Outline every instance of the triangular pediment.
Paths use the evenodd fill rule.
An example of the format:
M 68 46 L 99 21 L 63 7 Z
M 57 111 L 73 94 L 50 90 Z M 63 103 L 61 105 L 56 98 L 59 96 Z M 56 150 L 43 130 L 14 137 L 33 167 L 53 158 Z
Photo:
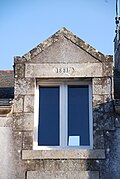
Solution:
M 36 63 L 95 63 L 93 62 L 97 63 L 102 62 L 107 58 L 103 54 L 99 52 L 95 49 L 86 43 L 78 37 L 69 31 L 65 28 L 63 28 L 57 32 L 52 36 L 27 53 L 23 56 L 27 61 L 30 61 Z

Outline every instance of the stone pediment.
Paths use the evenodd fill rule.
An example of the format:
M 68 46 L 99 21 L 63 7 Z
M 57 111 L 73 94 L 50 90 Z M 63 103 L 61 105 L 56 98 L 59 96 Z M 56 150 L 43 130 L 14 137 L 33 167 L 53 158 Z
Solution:
M 57 32 L 52 36 L 42 43 L 24 55 L 23 56 L 26 60 L 27 61 L 35 63 L 98 63 L 104 61 L 105 57 L 106 58 L 103 54 L 99 52 L 95 49 L 86 43 L 78 37 L 69 31 L 65 28 L 63 28 Z
M 99 52 L 88 44 L 86 43 L 78 37 L 63 27 L 62 29 L 57 32 L 49 38 L 27 53 L 21 57 L 16 57 L 15 59 L 15 63 L 24 63 L 25 65 L 25 77 L 44 78 L 49 78 L 70 77 L 102 77 L 104 73 L 104 75 L 108 75 L 113 72 L 112 71 L 111 64 L 112 66 L 112 57 L 103 55 L 103 54 Z

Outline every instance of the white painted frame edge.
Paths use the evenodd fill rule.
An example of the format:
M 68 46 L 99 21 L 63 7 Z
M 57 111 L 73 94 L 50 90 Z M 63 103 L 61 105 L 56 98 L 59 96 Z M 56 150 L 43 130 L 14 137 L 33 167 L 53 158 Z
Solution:
M 47 81 L 47 80 L 36 83 L 35 95 L 34 116 L 34 128 L 33 145 L 33 150 L 59 150 L 63 149 L 67 150 L 72 149 L 93 149 L 93 124 L 92 107 L 92 85 L 91 81 L 74 81 L 74 78 L 73 81 L 69 80 L 64 82 L 64 80 L 59 81 L 55 80 L 53 80 Z M 66 119 L 67 119 L 67 104 L 67 87 L 65 91 L 64 85 L 66 84 L 69 85 L 88 85 L 89 87 L 89 127 L 90 145 L 88 146 L 71 146 L 67 146 L 66 141 L 67 143 L 67 120 L 65 120 L 65 122 L 64 124 L 62 118 L 61 114 L 62 114 L 66 115 Z M 38 146 L 38 124 L 39 120 L 38 116 L 39 112 L 39 86 L 61 86 L 60 89 L 61 90 L 63 90 L 64 90 L 64 93 L 61 93 L 61 91 L 60 92 L 60 146 Z M 61 107 L 63 106 L 61 101 L 63 100 L 64 99 L 66 104 L 65 108 Z M 64 128 L 63 133 L 61 131 L 62 127 Z M 61 94 L 65 96 L 64 97 L 62 96 L 61 95 Z

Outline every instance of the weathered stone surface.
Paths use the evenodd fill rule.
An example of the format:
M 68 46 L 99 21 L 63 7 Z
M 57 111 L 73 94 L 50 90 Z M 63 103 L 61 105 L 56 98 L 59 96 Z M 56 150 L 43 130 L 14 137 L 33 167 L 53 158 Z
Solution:
M 112 101 L 112 99 L 111 94 L 104 94 L 104 103 L 107 103 Z
M 30 51 L 31 57 L 31 61 L 34 63 L 74 63 L 87 63 L 85 62 L 95 63 L 95 62 L 99 63 L 99 61 L 87 52 L 78 46 L 73 43 L 69 40 L 63 37 L 61 39 L 50 46 L 41 52 L 37 52 L 37 49 L 35 49 L 33 53 L 33 51 Z M 39 47 L 38 50 L 40 49 Z M 33 54 L 34 52 L 34 56 Z M 32 57 L 33 55 L 33 59 Z
M 104 62 L 103 65 L 103 76 L 109 76 L 107 77 L 112 76 L 113 76 L 113 62 L 111 62 L 107 61 L 109 62 Z
M 23 150 L 22 153 L 22 159 L 104 159 L 105 157 L 105 155 L 104 150 Z
M 115 115 L 115 127 L 120 128 L 120 115 L 116 114 L 118 115 Z
M 19 79 L 20 78 L 24 78 L 25 74 L 25 65 L 21 63 L 17 64 L 15 66 L 15 78 Z
M 102 89 L 102 85 L 94 85 L 93 88 L 93 95 L 102 95 L 103 94 L 102 91 L 103 93 Z
M 17 153 L 15 148 L 18 146 L 13 142 L 15 142 L 13 137 L 12 128 L 8 127 L 0 127 L 0 158 L 1 165 L 0 166 L 0 179 L 12 179 L 16 178 L 23 179 L 24 177 L 24 171 L 23 167 L 24 168 L 22 164 L 20 163 L 16 154 L 20 155 L 20 153 Z
M 120 164 L 120 146 L 118 141 L 120 140 L 120 129 L 119 128 L 115 130 L 117 131 L 112 132 L 114 131 L 106 131 L 105 136 L 105 141 L 106 155 L 106 159 L 101 167 L 101 178 L 104 179 L 108 178 L 113 179 L 119 179 L 120 177 L 120 172 L 119 168 Z
M 25 131 L 29 130 L 33 130 L 33 126 L 34 128 L 33 124 L 34 120 L 34 116 L 33 113 L 16 113 L 18 114 L 14 114 L 13 119 L 13 129 L 16 130 L 24 131 L 27 130 Z
M 25 96 L 24 105 L 24 112 L 33 113 L 34 111 L 34 95 L 27 95 Z
M 102 81 L 103 77 L 101 78 L 96 78 L 96 77 L 92 79 L 93 85 L 102 85 Z
M 99 63 L 88 63 L 74 64 L 70 63 L 66 64 L 55 64 L 57 63 L 51 64 L 53 63 L 49 64 L 45 63 L 47 64 L 26 64 L 25 75 L 25 77 L 33 78 L 48 78 L 67 77 L 100 77 L 102 76 L 102 65 Z
M 94 129 L 97 130 L 115 130 L 114 121 L 114 116 L 111 115 L 111 113 L 98 112 L 94 112 L 93 117 L 94 115 L 94 123 L 97 125 L 94 125 Z
M 110 63 L 112 60 L 110 59 L 112 59 L 109 55 L 108 57 L 103 54 L 97 50 L 95 49 L 85 42 L 71 32 L 66 29 L 67 28 L 63 28 L 57 32 L 49 38 L 42 43 L 38 45 L 38 46 L 34 48 L 23 56 L 21 59 L 22 62 L 24 58 L 28 61 L 31 62 L 32 59 L 41 53 L 41 52 L 46 51 L 52 46 L 54 46 L 55 43 L 59 41 L 60 43 L 62 40 L 68 42 L 67 46 L 69 46 L 67 48 L 66 45 L 64 42 L 61 46 L 64 45 L 65 47 L 66 48 L 64 49 L 69 48 L 70 44 L 73 45 L 73 44 L 76 45 L 75 48 L 79 47 L 80 48 L 91 56 L 93 57 L 100 62 L 102 62 L 106 60 L 107 62 L 109 58 Z M 16 63 L 20 61 L 20 57 L 18 57 L 15 61 Z M 72 51 L 74 50 L 74 47 L 71 48 L 73 48 Z M 59 56 L 58 54 L 55 56 Z M 58 53 L 60 50 L 59 48 L 59 50 Z M 54 48 L 55 50 L 55 47 Z
M 30 132 L 23 132 L 23 142 L 22 140 L 23 145 L 23 149 L 29 149 L 30 150 L 31 149 L 32 151 L 33 145 L 33 132 L 31 131 L 32 132 L 28 131 Z
M 104 103 L 104 110 L 106 113 L 111 112 L 111 114 L 114 110 L 113 101 L 109 101 L 111 102 Z
M 120 114 L 120 100 L 115 100 L 114 102 L 115 112 L 118 114 Z
M 31 78 L 25 78 L 21 79 L 15 80 L 15 95 L 21 95 L 34 94 L 35 90 L 35 79 Z
M 99 131 L 99 129 L 97 132 L 97 129 L 94 133 L 94 137 L 93 135 L 94 141 L 93 140 L 94 144 L 92 145 L 94 145 L 94 149 L 104 149 L 104 135 L 103 131 Z
M 27 179 L 50 179 L 50 178 L 55 179 L 78 179 L 78 177 L 84 179 L 99 179 L 99 172 L 97 171 L 81 171 L 77 172 L 79 171 L 69 172 L 46 172 L 32 171 L 28 171 L 27 174 Z
M 101 106 L 104 102 L 104 100 L 103 95 L 98 94 L 100 95 L 96 94 L 98 95 L 93 95 L 93 106 L 95 107 L 97 105 L 101 104 Z
M 24 96 L 20 96 L 20 95 L 14 98 L 14 112 L 17 112 L 15 113 L 19 112 L 23 112 L 24 98 Z
M 109 94 L 110 94 L 110 85 L 102 86 L 104 85 L 94 85 L 93 88 L 93 94 L 95 95 L 99 95 L 97 94 L 101 95 L 104 94 L 102 95 Z
M 7 117 L 0 117 L 0 127 L 12 127 L 13 123 L 13 119 L 11 115 L 11 117 L 5 116 Z
M 100 170 L 100 161 L 99 164 L 96 160 L 92 160 L 86 159 L 88 160 L 80 159 L 58 159 L 60 160 L 56 159 L 46 159 L 44 160 L 42 159 L 36 162 L 36 164 L 37 164 L 35 168 L 35 170 L 44 171 L 83 171 L 96 170 Z M 32 160 L 35 161 L 36 161 L 36 160 Z

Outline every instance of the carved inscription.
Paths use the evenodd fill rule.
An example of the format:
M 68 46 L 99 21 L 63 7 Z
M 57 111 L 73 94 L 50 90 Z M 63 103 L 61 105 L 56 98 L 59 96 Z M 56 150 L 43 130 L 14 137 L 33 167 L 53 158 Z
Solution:
M 56 73 L 59 74 L 71 74 L 74 70 L 74 68 L 72 67 L 56 67 L 52 70 Z

